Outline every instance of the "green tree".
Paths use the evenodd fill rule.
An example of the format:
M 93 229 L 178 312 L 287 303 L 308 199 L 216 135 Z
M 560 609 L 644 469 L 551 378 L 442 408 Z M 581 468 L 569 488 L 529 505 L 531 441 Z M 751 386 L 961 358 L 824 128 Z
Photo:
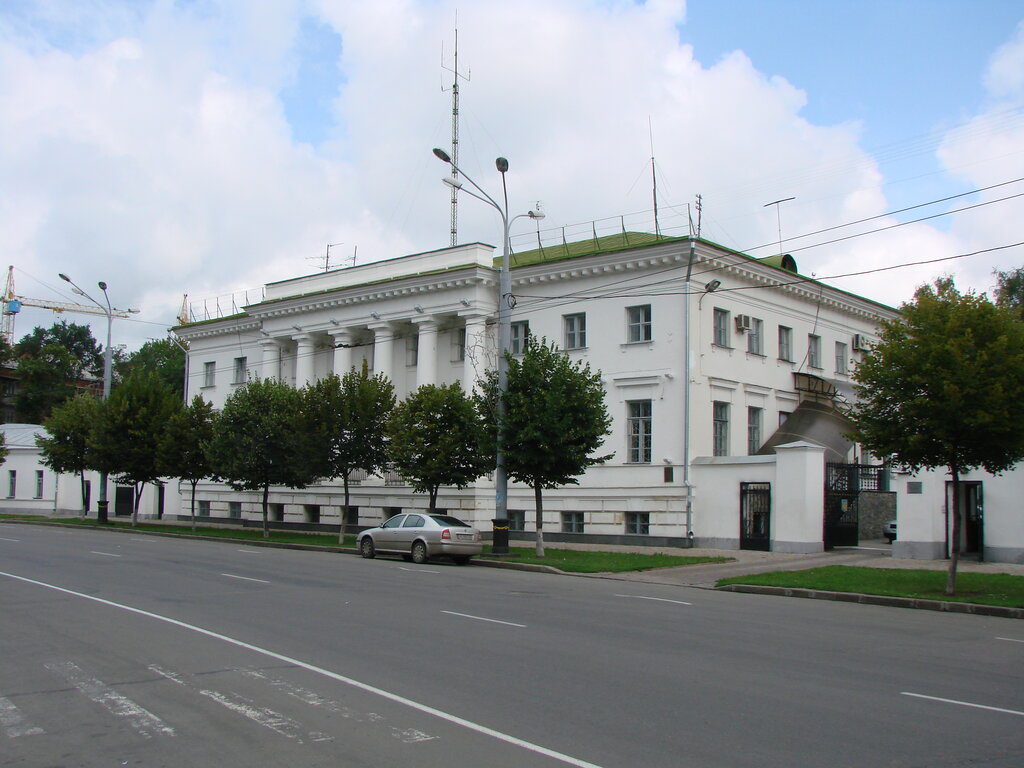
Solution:
M 214 475 L 207 453 L 214 431 L 214 411 L 212 405 L 197 394 L 188 406 L 183 407 L 171 415 L 160 439 L 159 458 L 161 476 L 176 477 L 189 482 L 191 486 L 191 518 L 192 530 L 196 531 L 196 488 L 199 481 Z
M 76 393 L 78 362 L 66 348 L 56 343 L 49 343 L 34 354 L 25 354 L 18 358 L 15 373 L 19 383 L 15 401 L 15 408 L 21 420 L 26 423 L 42 424 L 53 410 Z
M 0 463 L 4 463 L 9 453 L 9 449 L 6 444 L 6 438 L 4 434 L 0 433 Z
M 88 498 L 86 490 L 85 472 L 93 468 L 90 463 L 89 442 L 102 411 L 102 401 L 90 393 L 81 393 L 54 408 L 44 423 L 47 435 L 37 438 L 36 442 L 41 451 L 41 462 L 54 472 L 78 474 L 81 488 L 82 518 L 87 514 Z
M 984 295 L 960 294 L 949 278 L 918 289 L 913 302 L 904 305 L 898 318 L 883 323 L 879 342 L 853 373 L 859 400 L 853 409 L 854 437 L 875 455 L 911 469 L 947 467 L 953 480 L 952 550 L 946 594 L 954 595 L 961 533 L 960 474 L 979 467 L 996 474 L 1024 459 L 1024 430 L 1020 430 L 1019 407 L 1024 398 L 1024 327 L 1008 309 L 995 306 Z
M 137 350 L 126 355 L 113 364 L 114 376 L 117 381 L 123 381 L 135 370 L 146 370 L 154 372 L 159 380 L 171 388 L 180 398 L 184 398 L 185 350 L 171 339 L 149 340 Z
M 365 361 L 361 370 L 351 369 L 343 376 L 331 375 L 305 387 L 302 391 L 309 430 L 308 439 L 312 451 L 313 471 L 319 478 L 342 478 L 344 490 L 344 507 L 338 541 L 344 541 L 344 523 L 350 507 L 350 476 L 358 470 L 376 474 L 386 468 L 389 458 L 389 442 L 386 429 L 388 420 L 395 405 L 394 386 L 382 373 L 370 378 Z
M 263 536 L 269 537 L 268 502 L 270 485 L 301 488 L 316 480 L 307 446 L 306 433 L 308 426 L 304 418 L 302 396 L 298 391 L 276 379 L 254 379 L 239 387 L 228 399 L 214 423 L 213 437 L 209 445 L 209 457 L 214 473 L 227 481 L 235 490 L 262 490 Z
M 483 434 L 482 424 L 471 399 L 463 393 L 458 382 L 448 385 L 422 385 L 396 407 L 388 424 L 393 467 L 419 492 L 429 494 L 429 510 L 435 511 L 439 486 L 465 487 L 485 473 L 493 464 L 479 449 Z
M 157 484 L 161 475 L 159 444 L 164 428 L 174 414 L 184 406 L 174 393 L 151 372 L 137 372 L 121 384 L 104 403 L 89 445 L 91 461 L 95 469 L 113 476 L 116 483 L 134 486 L 132 524 L 136 525 L 141 495 L 146 483 Z
M 492 371 L 485 376 L 477 402 L 486 423 L 495 427 L 488 430 L 487 452 L 494 456 L 496 438 L 500 429 L 507 474 L 511 479 L 527 484 L 534 490 L 536 515 L 536 555 L 544 557 L 543 526 L 543 490 L 578 483 L 577 477 L 589 467 L 606 461 L 611 456 L 593 456 L 610 432 L 611 421 L 605 405 L 605 396 L 599 373 L 593 373 L 587 364 L 572 361 L 552 344 L 529 337 L 521 357 L 509 357 L 508 384 L 505 400 L 505 417 L 499 418 L 497 405 L 499 392 L 497 373 Z
M 1015 312 L 1019 319 L 1024 320 L 1024 266 L 1015 269 L 1006 271 L 996 271 L 997 283 L 995 290 L 995 299 L 997 306 L 1008 308 Z
M 48 329 L 36 326 L 32 332 L 22 337 L 15 346 L 14 354 L 17 359 L 25 356 L 38 357 L 47 346 L 56 344 L 68 351 L 75 362 L 70 375 L 76 380 L 84 379 L 87 374 L 97 377 L 102 376 L 103 366 L 103 347 L 94 339 L 90 326 L 72 323 L 62 320 L 55 323 Z

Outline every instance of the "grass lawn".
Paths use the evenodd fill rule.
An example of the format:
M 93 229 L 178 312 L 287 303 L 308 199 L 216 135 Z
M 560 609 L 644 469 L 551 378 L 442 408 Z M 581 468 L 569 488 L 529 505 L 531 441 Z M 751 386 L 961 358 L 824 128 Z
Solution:
M 155 532 L 253 541 L 338 547 L 337 535 L 333 533 L 322 534 L 306 532 L 279 531 L 271 529 L 269 538 L 264 539 L 261 528 L 227 528 L 198 526 L 194 533 L 189 524 L 172 525 L 141 521 L 134 528 L 129 521 L 111 519 L 107 525 L 101 525 L 93 518 L 44 518 L 37 516 L 0 515 L 4 519 L 17 519 L 78 525 L 84 527 L 125 529 L 143 532 Z M 355 535 L 346 535 L 343 546 L 355 548 Z
M 972 573 L 959 572 L 957 576 L 957 593 L 953 596 L 945 595 L 947 571 L 886 569 L 835 565 L 807 570 L 775 572 L 723 579 L 717 585 L 738 584 L 788 587 L 945 601 L 972 603 L 997 606 L 1024 608 L 1024 576 L 1004 574 Z
M 729 562 L 733 558 L 721 557 L 693 557 L 657 554 L 645 554 L 557 549 L 545 547 L 545 558 L 537 558 L 533 547 L 523 548 L 509 547 L 510 554 L 516 555 L 510 562 L 548 565 L 567 572 L 584 573 L 618 572 L 635 571 L 666 567 L 708 563 Z M 491 549 L 486 545 L 482 557 L 486 559 Z

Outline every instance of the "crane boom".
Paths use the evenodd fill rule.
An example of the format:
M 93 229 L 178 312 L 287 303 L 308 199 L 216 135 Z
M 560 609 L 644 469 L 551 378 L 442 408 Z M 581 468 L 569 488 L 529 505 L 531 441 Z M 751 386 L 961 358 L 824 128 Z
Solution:
M 3 335 L 8 345 L 14 345 L 14 320 L 17 313 L 24 307 L 30 307 L 48 309 L 58 313 L 71 312 L 107 316 L 108 312 L 99 307 L 95 307 L 69 302 L 63 302 L 21 297 L 15 294 L 14 289 L 13 266 L 9 266 L 7 281 L 2 301 Z M 121 310 L 113 309 L 108 314 L 113 317 L 128 318 L 130 313 Z

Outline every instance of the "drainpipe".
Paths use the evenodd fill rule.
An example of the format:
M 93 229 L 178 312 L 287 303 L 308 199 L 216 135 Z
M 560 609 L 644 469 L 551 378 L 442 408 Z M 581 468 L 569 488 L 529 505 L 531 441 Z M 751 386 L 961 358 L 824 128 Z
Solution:
M 683 472 L 683 484 L 686 491 L 685 513 L 687 537 L 692 548 L 694 536 L 692 528 L 692 503 L 693 487 L 690 481 L 690 412 L 691 390 L 691 350 L 690 293 L 690 282 L 695 256 L 695 239 L 691 233 L 689 257 L 684 288 L 684 362 L 683 367 L 684 377 Z

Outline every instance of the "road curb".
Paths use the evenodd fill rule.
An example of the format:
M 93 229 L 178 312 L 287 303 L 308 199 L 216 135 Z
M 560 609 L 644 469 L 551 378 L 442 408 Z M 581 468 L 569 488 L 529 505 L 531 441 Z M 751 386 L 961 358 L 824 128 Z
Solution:
M 717 590 L 764 595 L 770 595 L 856 603 L 892 607 L 907 608 L 1018 619 L 1024 619 L 1024 609 L 968 603 L 852 593 L 808 589 L 752 585 L 732 584 L 716 588 Z

